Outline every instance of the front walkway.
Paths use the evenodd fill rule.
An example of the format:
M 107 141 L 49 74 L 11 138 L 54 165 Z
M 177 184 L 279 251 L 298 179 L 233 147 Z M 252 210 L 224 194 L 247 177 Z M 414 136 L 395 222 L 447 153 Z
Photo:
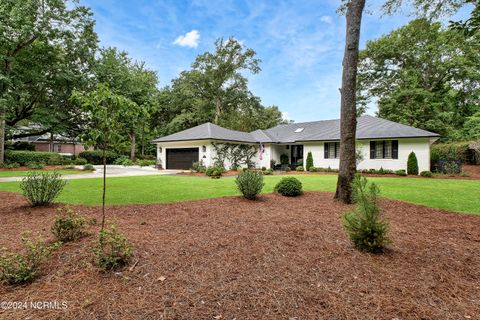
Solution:
M 172 175 L 183 172 L 181 170 L 159 170 L 153 167 L 127 166 L 127 167 L 119 165 L 107 165 L 107 178 L 116 177 L 141 176 L 156 175 Z M 95 171 L 83 173 L 67 175 L 63 175 L 61 179 L 76 179 L 99 178 L 103 178 L 103 165 L 95 165 Z M 4 182 L 21 181 L 23 177 L 7 177 L 3 178 L 0 178 L 0 182 Z

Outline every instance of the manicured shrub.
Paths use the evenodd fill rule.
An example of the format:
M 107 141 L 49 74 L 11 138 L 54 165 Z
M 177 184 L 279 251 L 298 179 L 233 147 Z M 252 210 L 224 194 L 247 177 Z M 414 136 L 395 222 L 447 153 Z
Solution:
M 280 157 L 280 162 L 282 165 L 289 164 L 289 158 L 287 154 L 281 154 Z
M 431 177 L 433 176 L 432 172 L 428 171 L 424 171 L 420 172 L 420 175 L 424 177 Z
M 5 152 L 5 158 L 6 162 L 12 163 L 14 162 L 20 164 L 21 166 L 25 166 L 29 163 L 42 163 L 50 165 L 61 165 L 63 160 L 61 156 L 57 153 L 51 152 L 46 152 L 24 151 L 13 151 L 9 150 Z
M 419 171 L 418 166 L 418 161 L 416 156 L 414 152 L 413 151 L 409 154 L 407 162 L 407 174 L 412 175 L 418 175 Z
M 407 174 L 412 175 L 418 175 L 419 171 L 418 166 L 418 161 L 416 156 L 414 152 L 413 151 L 409 154 L 407 162 Z
M 253 200 L 257 198 L 261 191 L 264 185 L 263 179 L 263 175 L 261 172 L 253 171 L 249 170 L 241 173 L 237 176 L 236 180 L 236 184 L 238 189 L 243 195 L 247 199 Z
M 315 172 L 319 171 L 320 170 L 317 170 L 321 168 L 317 168 L 313 166 L 309 167 L 307 170 L 310 172 Z
M 469 148 L 470 142 L 465 142 L 439 143 L 432 144 L 431 149 L 431 162 L 443 161 L 447 161 L 456 160 L 462 163 L 470 163 L 474 164 L 474 152 Z
M 206 175 L 212 178 L 217 179 L 221 177 L 225 170 L 223 167 L 219 166 L 211 166 L 206 169 Z
M 75 167 L 74 165 L 65 165 L 64 164 L 63 169 L 67 170 L 71 170 L 76 168 Z
M 285 170 L 286 172 L 290 172 L 291 170 L 291 168 L 290 167 L 286 167 Z
M 266 169 L 268 170 L 263 170 L 262 173 L 264 175 L 271 175 L 273 174 L 273 170 L 271 169 Z
M 84 158 L 82 158 L 78 157 L 80 158 L 75 159 L 73 163 L 76 165 L 84 165 L 88 163 L 88 161 Z
M 298 159 L 297 162 L 297 166 L 302 166 L 303 168 L 303 159 Z
M 67 183 L 67 181 L 61 179 L 61 175 L 57 172 L 47 172 L 39 173 L 33 172 L 24 177 L 20 183 L 20 187 L 24 195 L 32 206 L 42 206 L 51 204 L 59 195 Z
M 304 170 L 303 166 L 297 166 L 296 169 L 296 171 L 304 171 Z
M 388 223 L 381 218 L 380 210 L 378 206 L 378 199 L 379 188 L 373 183 L 368 183 L 366 177 L 357 174 L 353 183 L 354 199 L 356 203 L 356 208 L 352 211 L 345 213 L 342 217 L 343 226 L 354 246 L 361 250 L 372 252 L 381 252 L 389 242 L 388 235 Z
M 95 169 L 95 167 L 91 164 L 88 163 L 84 165 L 82 170 L 87 171 L 94 171 Z
M 79 154 L 79 157 L 86 159 L 88 163 L 97 164 L 95 165 L 103 164 L 103 151 L 99 150 L 94 150 L 96 151 L 84 151 Z M 119 156 L 116 152 L 107 151 L 106 154 L 106 163 L 109 164 L 113 164 L 114 162 Z
M 44 168 L 45 166 L 45 164 L 40 162 L 28 162 L 26 166 L 30 169 L 36 170 L 40 170 Z
M 274 189 L 274 191 L 279 193 L 284 196 L 297 196 L 302 194 L 303 192 L 302 188 L 302 184 L 297 178 L 293 177 L 283 177 L 277 184 Z
M 9 251 L 4 249 L 0 256 L 0 282 L 11 285 L 14 285 L 26 283 L 33 281 L 39 274 L 41 264 L 51 255 L 52 251 L 59 247 L 57 243 L 49 246 L 40 238 L 34 239 L 30 233 L 24 233 L 22 237 L 23 250 L 20 251 L 16 250 Z
M 205 172 L 206 170 L 206 168 L 202 161 L 196 161 L 198 162 L 193 162 L 192 165 L 191 170 L 195 171 L 196 172 Z
M 106 271 L 118 269 L 128 264 L 130 258 L 133 252 L 133 248 L 125 236 L 118 232 L 116 226 L 112 225 L 110 229 L 105 229 L 100 232 L 97 242 L 93 249 L 93 252 L 95 256 L 95 264 L 102 269 Z
M 261 167 L 262 172 L 263 171 L 267 170 L 267 168 L 263 166 L 264 167 Z
M 402 176 L 407 176 L 407 174 L 405 170 L 401 169 L 402 170 L 397 170 L 395 171 L 395 175 Z
M 314 166 L 313 161 L 313 157 L 311 152 L 308 152 L 306 162 L 306 170 L 310 170 L 308 169 Z
M 5 163 L 3 166 L 4 168 L 11 169 L 20 167 L 20 164 L 15 162 L 11 162 L 13 163 Z
M 57 239 L 62 242 L 67 242 L 76 240 L 81 238 L 86 235 L 86 219 L 78 212 L 73 211 L 71 208 L 62 208 L 64 209 L 59 209 L 53 225 L 51 228 L 52 233 Z

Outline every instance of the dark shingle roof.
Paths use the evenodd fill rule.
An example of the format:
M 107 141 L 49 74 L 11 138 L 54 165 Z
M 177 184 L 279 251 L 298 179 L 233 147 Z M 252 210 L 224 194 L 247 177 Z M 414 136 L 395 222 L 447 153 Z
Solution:
M 340 140 L 340 120 L 328 120 L 281 125 L 265 130 L 257 130 L 250 133 L 243 132 L 226 129 L 211 123 L 207 123 L 167 136 L 156 139 L 152 142 L 163 142 L 207 139 L 233 141 L 252 143 L 264 142 L 265 143 L 288 143 L 310 141 L 317 141 Z M 414 137 L 438 137 L 438 134 L 376 117 L 366 115 L 358 118 L 356 135 L 357 139 L 403 138 Z
M 209 122 L 207 123 L 166 136 L 153 140 L 153 142 L 170 142 L 175 141 L 198 140 L 210 139 L 215 140 L 224 140 L 228 141 L 249 142 L 253 143 L 257 142 L 250 133 L 232 130 L 221 127 Z

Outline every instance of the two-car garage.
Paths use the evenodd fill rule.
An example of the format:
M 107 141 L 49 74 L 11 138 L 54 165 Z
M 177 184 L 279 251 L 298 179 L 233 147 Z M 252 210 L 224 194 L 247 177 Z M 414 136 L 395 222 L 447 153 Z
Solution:
M 166 151 L 166 169 L 180 169 L 187 170 L 191 168 L 193 162 L 199 161 L 199 148 L 167 148 Z

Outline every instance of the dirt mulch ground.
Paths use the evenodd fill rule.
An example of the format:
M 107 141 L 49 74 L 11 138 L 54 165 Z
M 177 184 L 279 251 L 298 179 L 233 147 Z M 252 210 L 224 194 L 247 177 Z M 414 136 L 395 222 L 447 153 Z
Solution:
M 339 217 L 348 207 L 332 201 L 332 194 L 311 192 L 297 198 L 287 198 L 272 194 L 264 196 L 258 201 L 249 201 L 234 197 L 160 205 L 139 205 L 111 207 L 107 210 L 111 221 L 115 221 L 135 246 L 138 263 L 132 271 L 127 269 L 119 273 L 101 274 L 91 263 L 89 248 L 94 239 L 92 235 L 78 242 L 65 245 L 55 253 L 44 267 L 42 276 L 30 285 L 15 287 L 0 286 L 1 301 L 54 301 L 68 303 L 65 310 L 0 310 L 0 319 L 324 319 L 479 319 L 480 312 L 480 216 L 458 214 L 388 200 L 382 201 L 382 207 L 391 224 L 392 245 L 385 255 L 373 255 L 359 252 L 352 248 L 339 223 Z M 38 231 L 48 237 L 55 209 L 30 209 L 18 194 L 0 192 L 0 246 L 17 246 L 20 233 L 26 230 Z M 77 207 L 85 214 L 98 219 L 99 207 Z M 92 227 L 90 231 L 93 235 L 99 227 Z

